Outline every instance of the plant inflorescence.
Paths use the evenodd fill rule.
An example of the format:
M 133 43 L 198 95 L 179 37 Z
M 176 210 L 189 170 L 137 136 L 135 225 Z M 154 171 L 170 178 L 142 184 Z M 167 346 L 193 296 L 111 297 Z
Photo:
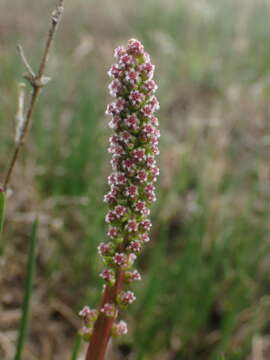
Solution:
M 114 131 L 109 140 L 109 151 L 112 155 L 111 163 L 112 172 L 108 178 L 110 189 L 103 199 L 110 207 L 105 217 L 108 228 L 107 233 L 109 240 L 100 244 L 98 249 L 105 266 L 100 275 L 105 283 L 103 296 L 99 310 L 92 309 L 85 307 L 80 313 L 84 320 L 84 325 L 81 331 L 84 338 L 90 342 L 87 359 L 103 359 L 106 351 L 107 344 L 111 336 L 120 336 L 128 333 L 127 324 L 122 320 L 118 320 L 119 311 L 128 307 L 136 298 L 134 293 L 129 288 L 131 283 L 141 280 L 141 275 L 134 267 L 135 260 L 149 240 L 149 234 L 152 224 L 149 218 L 151 203 L 156 200 L 155 191 L 155 185 L 159 172 L 155 157 L 159 154 L 158 143 L 160 133 L 158 129 L 158 120 L 154 114 L 159 108 L 159 102 L 154 94 L 158 88 L 153 78 L 155 66 L 151 63 L 149 54 L 145 52 L 143 45 L 138 40 L 130 39 L 127 48 L 119 47 L 115 49 L 116 64 L 112 65 L 108 73 L 112 80 L 109 86 L 110 94 L 117 99 L 107 106 L 106 114 L 112 117 L 108 126 Z

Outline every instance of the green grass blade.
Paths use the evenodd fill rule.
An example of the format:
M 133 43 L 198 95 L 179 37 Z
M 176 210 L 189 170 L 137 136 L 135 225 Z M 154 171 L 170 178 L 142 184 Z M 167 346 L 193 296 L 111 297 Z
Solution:
M 76 360 L 78 359 L 81 342 L 81 338 L 82 340 L 81 336 L 77 335 L 73 348 L 72 354 L 71 356 L 71 360 Z
M 30 302 L 32 293 L 34 276 L 35 276 L 36 251 L 37 245 L 37 239 L 38 219 L 36 219 L 33 224 L 32 228 L 32 232 L 29 244 L 29 248 L 27 264 L 27 269 L 26 278 L 24 299 L 22 309 L 22 313 L 19 331 L 18 336 L 16 351 L 15 355 L 14 360 L 21 360 L 24 345 L 27 334 L 30 306 Z
M 0 190 L 0 235 L 1 235 L 3 228 L 5 213 L 5 194 L 3 190 L 1 188 Z

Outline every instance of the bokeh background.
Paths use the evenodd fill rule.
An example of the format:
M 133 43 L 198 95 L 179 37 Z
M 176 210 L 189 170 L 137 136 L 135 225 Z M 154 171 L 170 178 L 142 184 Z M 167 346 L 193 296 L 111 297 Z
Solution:
M 102 265 L 96 251 L 97 244 L 105 238 L 103 195 L 107 189 L 106 178 L 109 173 L 109 156 L 106 149 L 109 131 L 104 111 L 109 98 L 107 90 L 108 80 L 106 72 L 112 62 L 112 50 L 120 44 L 125 44 L 130 37 L 136 37 L 142 41 L 155 63 L 161 109 L 159 114 L 162 134 L 160 159 L 161 175 L 158 187 L 158 200 L 153 210 L 152 241 L 137 265 L 144 274 L 142 283 L 135 286 L 137 300 L 124 315 L 129 324 L 129 334 L 113 346 L 109 359 L 164 360 L 265 360 L 270 359 L 270 255 L 269 251 L 270 175 L 270 29 L 269 25 L 270 3 L 266 0 L 90 0 L 66 0 L 65 13 L 52 50 L 47 72 L 53 79 L 42 94 L 35 112 L 31 132 L 13 176 L 0 258 L 0 359 L 11 360 L 14 353 L 23 295 L 27 246 L 34 218 L 39 215 L 37 271 L 32 301 L 30 329 L 24 356 L 26 360 L 69 360 L 74 347 L 79 345 L 76 336 L 80 323 L 76 313 L 85 304 L 96 306 L 100 298 L 101 280 L 97 277 Z M 17 43 L 22 43 L 33 68 L 38 65 L 49 23 L 49 17 L 56 1 L 0 0 L 0 164 L 2 180 L 14 143 L 17 83 L 22 80 L 23 69 L 15 48 Z M 85 351 L 82 343 L 79 351 Z

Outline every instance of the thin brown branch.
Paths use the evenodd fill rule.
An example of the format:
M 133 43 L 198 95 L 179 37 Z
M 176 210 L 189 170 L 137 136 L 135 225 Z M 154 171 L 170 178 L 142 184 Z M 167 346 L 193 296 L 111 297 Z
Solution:
M 21 45 L 19 43 L 17 46 L 17 49 L 21 58 L 22 62 L 25 67 L 27 72 L 33 79 L 35 78 L 35 74 L 32 68 L 27 60 L 26 55 L 25 57 L 24 51 Z
M 50 78 L 44 76 L 45 69 L 47 64 L 52 43 L 56 33 L 56 31 L 61 20 L 64 9 L 63 6 L 64 0 L 59 0 L 51 16 L 51 26 L 50 26 L 47 39 L 37 75 L 36 76 L 34 72 L 27 59 L 21 46 L 18 46 L 18 50 L 22 60 L 27 72 L 24 76 L 29 82 L 32 88 L 32 92 L 30 100 L 24 120 L 10 161 L 7 170 L 4 180 L 3 185 L 3 190 L 6 191 L 8 185 L 15 165 L 19 154 L 22 147 L 25 142 L 32 116 L 34 108 L 41 90 L 48 82 Z
M 59 0 L 58 4 L 54 11 L 52 12 L 51 19 L 51 26 L 49 30 L 47 39 L 44 52 L 42 58 L 37 76 L 39 80 L 41 79 L 44 73 L 45 68 L 48 61 L 49 56 L 49 52 L 56 32 L 59 23 L 60 23 L 63 13 L 64 10 L 63 5 L 63 0 Z

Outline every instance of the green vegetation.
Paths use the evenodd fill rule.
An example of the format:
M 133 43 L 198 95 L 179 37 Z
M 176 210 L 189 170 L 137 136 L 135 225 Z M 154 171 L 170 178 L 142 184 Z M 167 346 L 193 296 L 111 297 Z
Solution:
M 36 261 L 37 243 L 37 239 L 38 219 L 36 219 L 33 224 L 31 237 L 29 243 L 27 269 L 25 285 L 24 294 L 24 299 L 22 307 L 22 314 L 18 333 L 18 337 L 15 356 L 13 360 L 21 360 L 26 339 L 29 323 L 30 304 L 33 291 L 33 283 L 35 275 Z
M 4 192 L 0 190 L 0 238 L 1 236 L 4 222 L 5 214 L 5 205 L 6 199 L 5 201 L 5 196 Z

